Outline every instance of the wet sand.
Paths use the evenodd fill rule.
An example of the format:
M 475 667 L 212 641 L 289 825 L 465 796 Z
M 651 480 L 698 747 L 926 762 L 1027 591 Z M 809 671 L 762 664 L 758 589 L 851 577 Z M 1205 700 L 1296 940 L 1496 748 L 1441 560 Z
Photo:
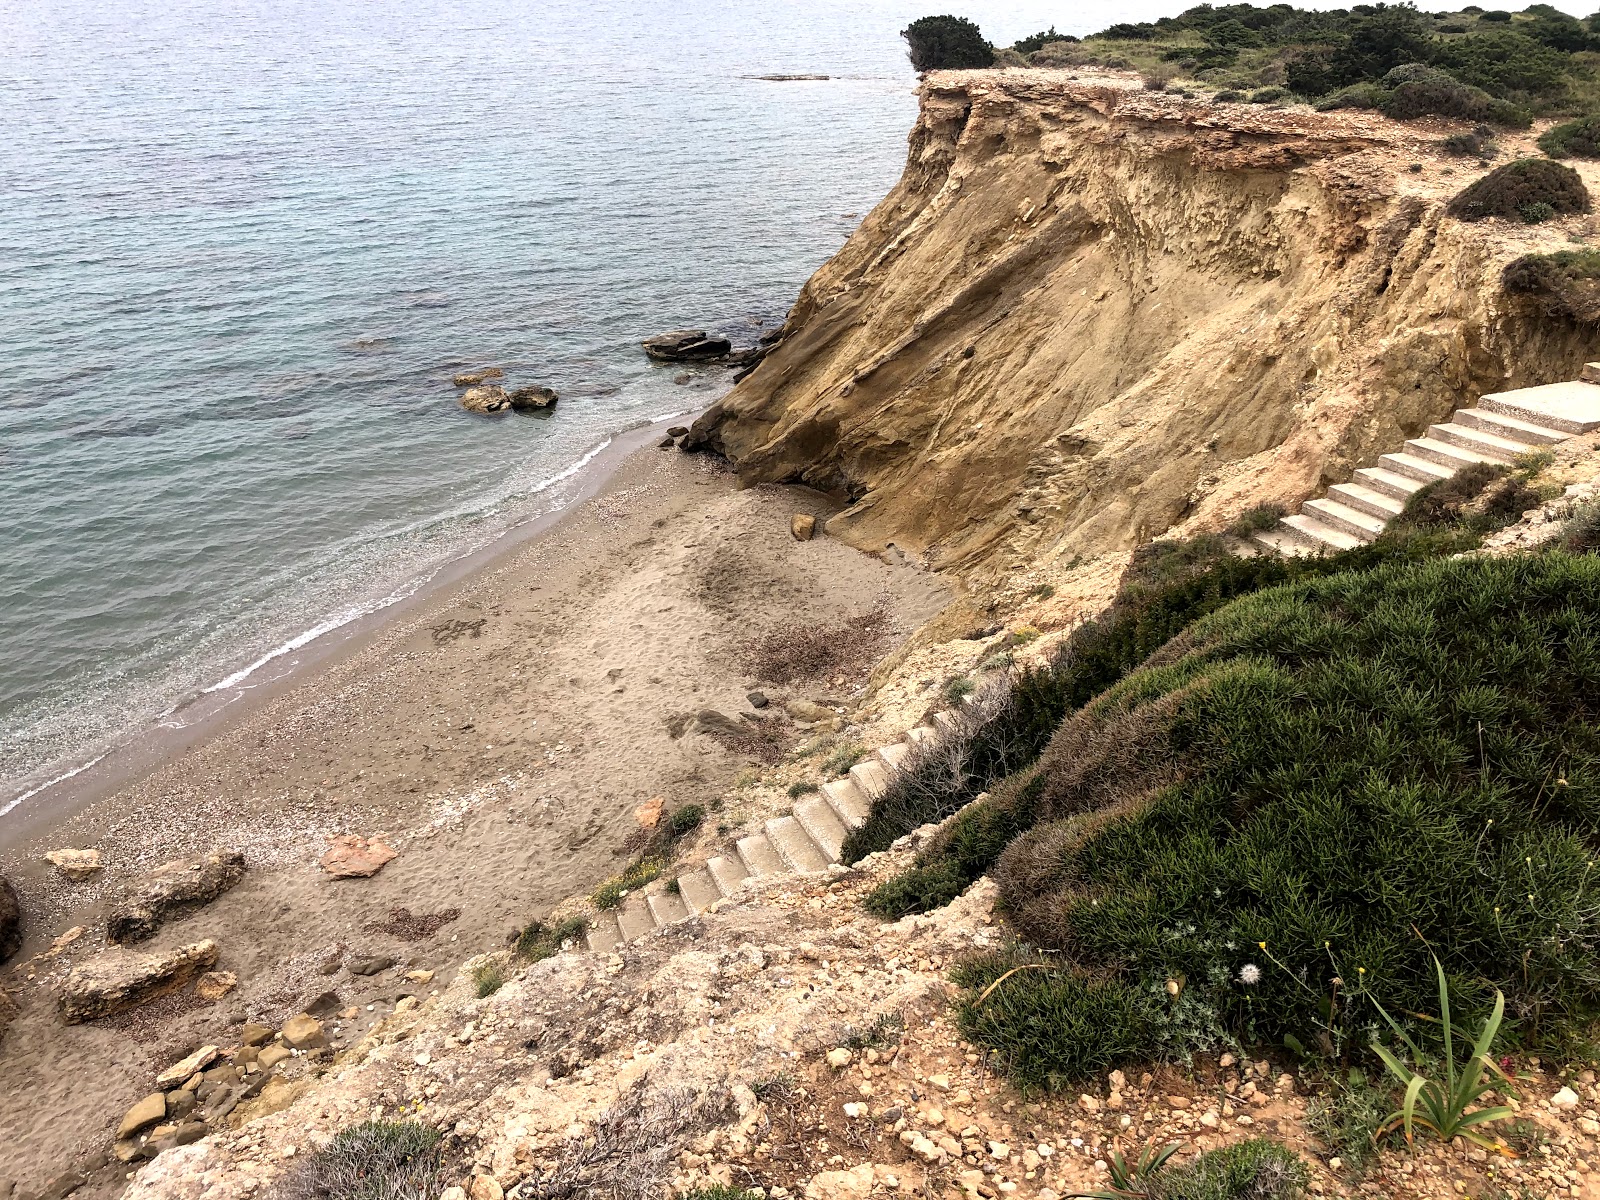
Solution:
M 740 646 L 754 634 L 799 623 L 828 623 L 887 601 L 895 634 L 905 634 L 944 604 L 944 585 L 911 566 L 891 566 L 821 536 L 803 544 L 788 535 L 792 512 L 832 513 L 830 499 L 802 489 L 741 489 L 719 461 L 649 448 L 628 457 L 602 490 L 549 530 L 371 632 L 352 653 L 333 656 L 212 736 L 54 826 L 38 824 L 0 856 L 0 871 L 18 887 L 28 925 L 25 948 L 0 975 L 23 1010 L 0 1049 L 0 1191 L 13 1179 L 25 1193 L 109 1146 L 116 1122 L 168 1060 L 205 1041 L 225 1042 L 244 1018 L 278 1021 L 327 991 L 362 1014 L 342 1026 L 347 1041 L 402 996 L 446 984 L 456 964 L 621 868 L 637 807 L 652 798 L 713 806 L 746 762 L 703 734 L 672 735 L 673 718 L 709 707 L 730 715 L 751 711 Z M 214 1006 L 161 1002 L 133 1018 L 65 1028 L 55 1013 L 55 983 L 102 945 L 104 906 L 135 877 L 164 861 L 217 849 L 242 849 L 249 864 L 243 883 L 206 907 L 166 926 L 147 948 L 164 949 L 211 936 L 220 944 L 220 968 L 239 974 L 239 988 Z M 317 866 L 329 835 L 387 833 L 400 856 L 370 880 L 331 880 Z M 40 860 L 44 851 L 65 846 L 99 848 L 108 867 L 90 882 L 68 883 Z M 460 914 L 413 941 L 380 927 L 397 907 L 417 915 Z M 771 697 L 838 695 L 834 685 L 761 686 Z M 353 975 L 351 962 L 376 956 L 397 960 L 374 976 Z M 63 951 L 47 954 L 52 939 L 80 924 L 88 931 Z M 103 1167 L 86 1196 L 107 1188 L 116 1171 Z M 416 969 L 439 972 L 426 987 L 404 979 Z

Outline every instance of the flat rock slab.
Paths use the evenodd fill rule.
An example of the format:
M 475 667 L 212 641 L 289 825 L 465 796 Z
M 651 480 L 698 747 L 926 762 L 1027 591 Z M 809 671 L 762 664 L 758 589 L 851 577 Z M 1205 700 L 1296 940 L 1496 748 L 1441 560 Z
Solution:
M 1482 406 L 1490 410 L 1528 419 L 1548 427 L 1577 434 L 1586 433 L 1600 427 L 1600 384 L 1581 381 L 1567 381 L 1485 395 L 1481 401 Z
M 66 878 L 73 881 L 80 881 L 88 879 L 103 868 L 102 854 L 96 849 L 84 849 L 64 848 L 49 852 L 44 858 Z
M 320 865 L 327 874 L 334 878 L 365 878 L 374 875 L 386 864 L 398 855 L 381 837 L 364 838 L 353 835 L 339 835 L 329 838 L 330 848 L 322 857 Z
M 204 905 L 229 890 L 239 882 L 245 871 L 244 855 L 237 850 L 210 853 L 198 859 L 177 861 L 163 865 L 143 881 L 107 918 L 107 941 L 118 945 L 139 942 L 152 938 L 164 921 L 174 914 Z
M 674 362 L 711 360 L 727 356 L 731 351 L 731 343 L 725 338 L 707 334 L 705 330 L 676 330 L 657 335 L 644 341 L 642 345 L 648 357 L 656 361 Z
M 214 966 L 218 952 L 216 942 L 207 939 L 166 953 L 138 953 L 114 946 L 72 970 L 62 988 L 59 999 L 60 1012 L 66 1024 L 77 1024 L 102 1018 L 141 1005 L 187 986 L 196 976 Z

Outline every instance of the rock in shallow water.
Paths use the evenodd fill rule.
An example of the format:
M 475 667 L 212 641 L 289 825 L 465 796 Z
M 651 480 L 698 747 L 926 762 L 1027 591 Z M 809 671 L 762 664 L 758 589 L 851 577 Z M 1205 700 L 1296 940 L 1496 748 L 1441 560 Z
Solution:
M 511 398 L 504 388 L 497 385 L 487 385 L 469 388 L 460 398 L 460 406 L 467 411 L 483 414 L 491 414 L 511 411 Z
M 142 954 L 116 947 L 105 951 L 73 969 L 64 984 L 59 998 L 60 1013 L 67 1024 L 78 1024 L 122 1012 L 183 988 L 197 975 L 216 964 L 217 943 L 208 939 L 166 953 Z
M 515 389 L 509 392 L 508 399 L 512 408 L 519 411 L 540 410 L 551 407 L 557 403 L 559 396 L 552 388 L 538 386 L 529 386 Z
M 731 343 L 725 338 L 708 334 L 703 330 L 674 330 L 646 339 L 642 345 L 648 357 L 656 361 L 669 362 L 704 361 L 726 357 L 731 352 Z
M 453 378 L 454 385 L 458 387 L 473 387 L 489 380 L 503 377 L 503 370 L 497 367 L 493 367 L 481 371 L 457 374 Z

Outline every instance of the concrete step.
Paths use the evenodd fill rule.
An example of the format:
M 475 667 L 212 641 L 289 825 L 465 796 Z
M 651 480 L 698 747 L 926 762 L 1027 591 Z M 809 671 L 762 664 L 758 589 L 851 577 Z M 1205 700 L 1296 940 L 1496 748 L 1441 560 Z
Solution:
M 1583 381 L 1567 381 L 1482 396 L 1477 407 L 1571 434 L 1581 434 L 1600 428 L 1600 385 Z
M 767 820 L 764 827 L 767 838 L 775 850 L 790 869 L 802 873 L 820 871 L 826 868 L 829 862 L 824 853 L 811 839 L 802 825 L 794 817 L 780 817 Z
M 1413 494 L 1427 484 L 1423 480 L 1381 467 L 1357 469 L 1354 474 L 1355 482 L 1361 486 L 1399 500 L 1403 504 Z
M 1449 475 L 1474 463 L 1499 464 L 1500 459 L 1460 446 L 1429 437 L 1409 439 L 1405 444 L 1407 452 L 1413 456 L 1443 466 Z
M 1330 548 L 1326 543 L 1310 539 L 1292 527 L 1281 523 L 1270 529 L 1252 534 L 1252 542 L 1268 551 L 1287 557 L 1305 557 L 1327 552 Z
M 1429 438 L 1444 442 L 1508 463 L 1514 462 L 1518 457 L 1533 448 L 1529 443 L 1453 422 L 1431 425 L 1429 429 Z
M 1452 466 L 1444 466 L 1430 459 L 1403 451 L 1379 456 L 1379 466 L 1393 472 L 1419 481 L 1424 485 L 1448 478 L 1456 468 Z
M 919 725 L 907 731 L 905 740 L 909 743 L 915 745 L 929 745 L 937 741 L 939 733 L 930 725 Z
M 886 790 L 890 777 L 888 769 L 880 762 L 870 759 L 857 764 L 850 769 L 849 776 L 862 791 L 871 799 L 875 799 Z
M 707 861 L 706 868 L 716 887 L 723 896 L 731 896 L 741 883 L 749 877 L 749 871 L 738 856 L 730 857 L 716 856 Z
M 902 769 L 906 759 L 911 755 L 912 748 L 903 742 L 881 746 L 876 752 L 877 757 L 891 772 Z
M 724 896 L 708 867 L 701 867 L 681 874 L 678 878 L 681 898 L 689 911 L 697 914 L 705 911 Z
M 941 710 L 933 714 L 932 721 L 941 731 L 952 732 L 959 728 L 959 723 L 955 715 L 949 711 Z
M 855 828 L 865 821 L 871 810 L 871 801 L 849 777 L 828 781 L 822 785 L 821 793 L 847 828 Z
M 598 914 L 591 923 L 585 935 L 585 942 L 589 950 L 599 953 L 606 953 L 610 951 L 622 941 L 622 935 L 615 912 L 606 911 Z
M 748 875 L 759 878 L 786 873 L 788 868 L 765 834 L 756 834 L 737 840 L 737 850 Z
M 646 901 L 657 927 L 671 924 L 688 916 L 689 910 L 681 896 L 665 891 L 658 891 L 647 894 Z
M 1334 485 L 1329 489 L 1328 498 L 1386 522 L 1397 516 L 1404 510 L 1404 500 L 1358 483 Z
M 1555 429 L 1510 415 L 1483 409 L 1460 409 L 1452 416 L 1454 424 L 1463 425 L 1532 445 L 1553 445 L 1573 435 L 1564 431 Z
M 616 911 L 617 918 L 622 938 L 627 941 L 632 941 L 656 927 L 656 923 L 649 907 L 644 898 L 637 895 L 631 895 L 625 899 Z
M 1302 507 L 1302 513 L 1344 532 L 1365 543 L 1374 540 L 1383 530 L 1387 523 L 1386 518 L 1377 517 L 1333 499 L 1324 498 L 1307 501 Z
M 1364 544 L 1364 540 L 1356 537 L 1315 517 L 1303 513 L 1286 516 L 1282 522 L 1314 542 L 1320 542 L 1335 550 L 1348 550 Z
M 818 793 L 801 798 L 794 806 L 794 817 L 804 829 L 809 838 L 825 855 L 828 862 L 839 862 L 841 848 L 848 831 L 827 799 Z

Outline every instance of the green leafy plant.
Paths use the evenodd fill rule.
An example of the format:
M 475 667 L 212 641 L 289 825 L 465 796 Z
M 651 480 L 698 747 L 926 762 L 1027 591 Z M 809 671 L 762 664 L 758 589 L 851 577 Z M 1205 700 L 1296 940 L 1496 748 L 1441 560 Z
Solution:
M 597 908 L 604 910 L 617 907 L 624 895 L 641 887 L 660 876 L 662 869 L 662 860 L 652 857 L 646 857 L 633 864 L 621 874 L 605 882 L 590 897 Z
M 1107 1162 L 1111 1179 L 1111 1187 L 1107 1189 L 1068 1193 L 1068 1197 L 1078 1200 L 1141 1200 L 1152 1195 L 1146 1186 L 1163 1169 L 1167 1162 L 1181 1147 L 1181 1142 L 1158 1147 L 1153 1140 L 1145 1144 L 1136 1162 L 1130 1165 L 1118 1143 L 1108 1157 Z
M 970 20 L 950 15 L 922 17 L 900 32 L 908 44 L 908 54 L 915 70 L 919 72 L 948 69 L 976 69 L 990 67 L 994 61 L 994 48 L 984 39 L 978 26 Z
M 1484 1134 L 1478 1127 L 1514 1116 L 1514 1110 L 1505 1104 L 1476 1109 L 1472 1107 L 1486 1093 L 1499 1086 L 1508 1086 L 1511 1081 L 1490 1054 L 1504 1015 L 1504 996 L 1497 988 L 1493 1008 L 1485 1020 L 1465 1062 L 1457 1064 L 1455 1050 L 1456 1031 L 1451 1018 L 1449 989 L 1443 966 L 1433 958 L 1438 984 L 1442 1054 L 1438 1062 L 1444 1073 L 1442 1079 L 1424 1075 L 1432 1061 L 1405 1030 L 1376 1000 L 1374 1006 L 1410 1054 L 1410 1064 L 1374 1040 L 1372 1049 L 1404 1089 L 1401 1106 L 1387 1117 L 1379 1134 L 1402 1128 L 1408 1145 L 1414 1144 L 1415 1129 L 1420 1126 L 1447 1144 L 1458 1137 L 1511 1159 L 1518 1155 L 1500 1140 Z
M 821 764 L 822 771 L 831 777 L 843 775 L 865 755 L 865 746 L 857 741 L 849 741 L 835 748 Z
M 1201 1154 L 1186 1163 L 1167 1167 L 1159 1176 L 1153 1191 L 1159 1200 L 1302 1200 L 1309 1176 L 1304 1162 L 1288 1147 L 1266 1138 L 1255 1138 Z
M 946 703 L 953 705 L 959 704 L 975 691 L 976 685 L 968 676 L 958 676 L 947 681 L 942 690 L 941 694 Z
M 703 823 L 705 816 L 705 808 L 698 804 L 688 804 L 675 809 L 667 818 L 667 830 L 672 838 L 681 838 L 694 831 Z
M 518 934 L 514 948 L 519 957 L 529 962 L 539 962 L 559 952 L 563 944 L 581 938 L 587 929 L 588 921 L 580 916 L 573 916 L 548 927 L 538 920 L 532 922 Z

